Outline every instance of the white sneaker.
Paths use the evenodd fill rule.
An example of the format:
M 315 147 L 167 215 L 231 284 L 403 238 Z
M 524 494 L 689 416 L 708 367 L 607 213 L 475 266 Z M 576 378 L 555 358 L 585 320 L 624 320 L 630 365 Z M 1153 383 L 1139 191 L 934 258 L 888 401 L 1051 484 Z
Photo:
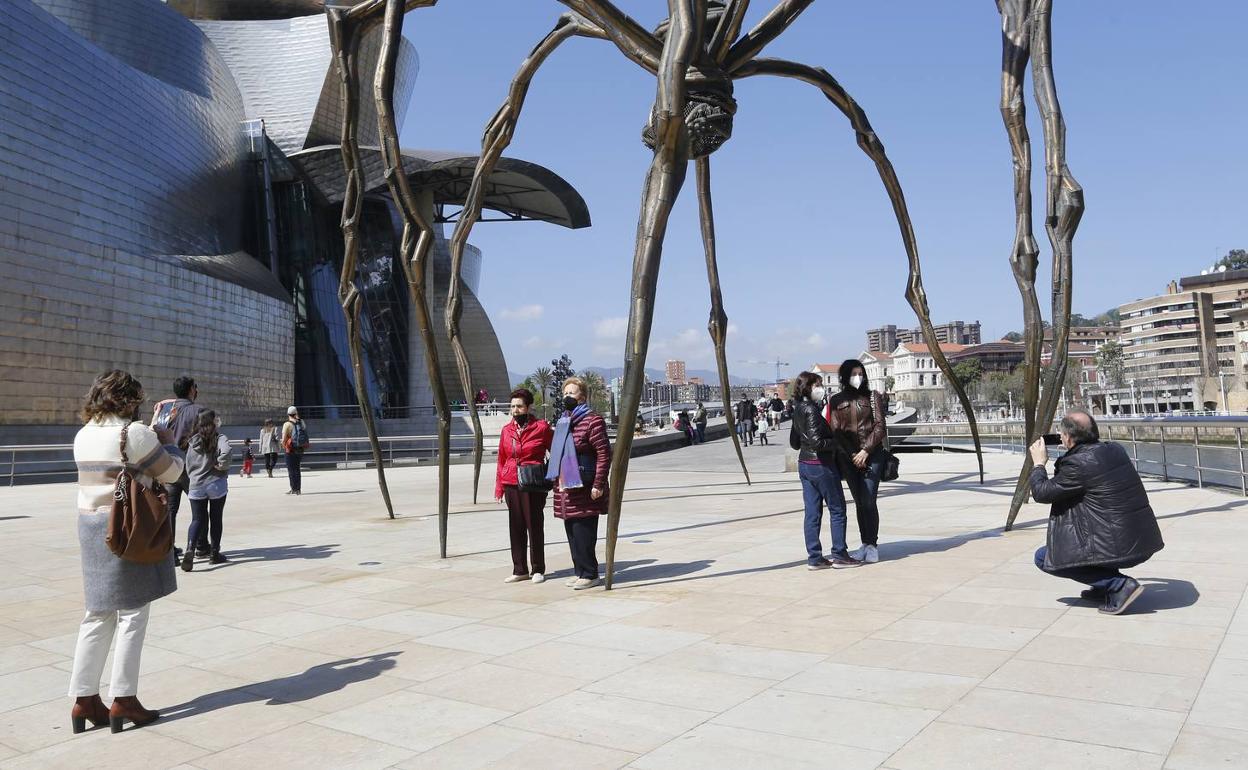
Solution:
M 509 584 L 528 580 L 531 578 L 527 575 L 514 575 L 514 574 L 507 577 L 504 582 Z
M 532 583 L 543 583 L 545 580 L 545 576 L 541 573 L 534 573 L 531 577 Z
M 579 578 L 574 575 L 566 580 L 563 584 L 568 587 L 573 587 L 578 582 Z
M 601 578 L 596 578 L 592 579 L 586 578 L 580 578 L 573 585 L 573 590 L 585 590 L 597 586 L 601 584 Z
M 853 553 L 854 558 L 869 564 L 878 563 L 879 560 L 878 547 L 873 545 L 863 545 Z

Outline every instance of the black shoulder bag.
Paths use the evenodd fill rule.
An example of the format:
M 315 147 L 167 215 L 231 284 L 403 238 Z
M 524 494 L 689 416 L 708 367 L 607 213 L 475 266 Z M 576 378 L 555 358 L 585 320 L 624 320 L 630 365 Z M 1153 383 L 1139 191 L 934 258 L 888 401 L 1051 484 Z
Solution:
M 516 464 L 517 472 L 517 482 L 518 490 L 522 492 L 549 492 L 553 487 L 553 482 L 546 479 L 549 465 L 545 462 L 537 463 L 521 464 L 518 452 L 518 430 L 512 437 L 513 451 L 513 458 Z
M 881 481 L 895 481 L 899 476 L 899 458 L 887 448 L 882 446 L 881 451 L 884 457 L 884 462 L 881 473 Z M 870 398 L 873 414 L 873 418 L 885 426 L 885 437 L 887 440 L 887 423 L 881 409 L 877 411 L 878 401 L 876 394 L 872 393 Z

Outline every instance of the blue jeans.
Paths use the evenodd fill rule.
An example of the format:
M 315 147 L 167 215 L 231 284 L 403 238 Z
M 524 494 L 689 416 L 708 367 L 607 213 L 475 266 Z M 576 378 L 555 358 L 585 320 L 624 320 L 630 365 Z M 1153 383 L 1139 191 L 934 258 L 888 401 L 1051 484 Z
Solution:
M 805 513 L 804 518 L 804 532 L 809 564 L 813 564 L 823 557 L 820 536 L 824 504 L 828 508 L 833 554 L 847 554 L 845 538 L 847 521 L 846 506 L 839 473 L 834 465 L 822 463 L 818 464 L 799 463 L 798 468 L 802 486 Z
M 705 424 L 695 423 L 696 443 L 705 443 Z
M 741 443 L 752 443 L 750 431 L 749 430 L 747 421 L 742 420 L 738 420 L 736 424 L 737 433 Z
M 1046 569 L 1044 563 L 1047 550 L 1047 546 L 1041 546 L 1035 553 L 1035 563 L 1037 567 L 1048 574 L 1077 581 L 1109 593 L 1116 591 L 1121 588 L 1127 577 L 1117 568 L 1112 566 L 1095 565 L 1057 569 Z
M 867 467 L 863 470 L 859 470 L 850 462 L 846 463 L 845 479 L 856 507 L 856 516 L 862 545 L 878 545 L 879 515 L 877 504 L 878 489 L 883 471 L 884 453 L 878 450 L 869 456 Z

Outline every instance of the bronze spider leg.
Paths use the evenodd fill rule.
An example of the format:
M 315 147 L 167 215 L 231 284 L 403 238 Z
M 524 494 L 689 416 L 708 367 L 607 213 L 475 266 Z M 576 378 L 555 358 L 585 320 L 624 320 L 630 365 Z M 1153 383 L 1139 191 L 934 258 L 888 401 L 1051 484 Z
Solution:
M 1035 288 L 1039 249 L 1033 233 L 1031 180 L 1032 164 L 1030 138 L 1026 123 L 1026 108 L 1023 86 L 1031 48 L 1031 0 L 998 0 L 998 7 L 1002 17 L 1002 65 L 1000 110 L 1009 138 L 1013 160 L 1016 228 L 1009 262 L 1022 300 L 1024 320 L 1025 350 L 1023 406 L 1026 444 L 1037 435 L 1036 415 L 1039 398 L 1040 365 L 1042 350 L 1043 323 Z
M 696 184 L 702 237 L 704 246 L 710 292 L 711 306 L 708 328 L 714 347 L 718 372 L 721 384 L 722 399 L 728 430 L 748 485 L 751 481 L 735 426 L 735 420 L 729 399 L 730 385 L 726 356 L 727 317 L 723 307 L 721 284 L 717 265 L 716 244 L 711 190 L 709 157 L 703 157 L 695 160 Z
M 707 48 L 707 53 L 714 61 L 722 63 L 726 58 L 732 44 L 740 33 L 744 18 L 750 4 L 750 0 L 730 0 L 724 12 Z
M 341 224 L 344 241 L 344 252 L 338 295 L 346 320 L 356 396 L 368 436 L 378 474 L 380 490 L 390 518 L 395 517 L 385 476 L 384 464 L 364 375 L 361 347 L 360 311 L 363 299 L 355 283 L 359 249 L 358 230 L 364 195 L 357 131 L 358 103 L 356 85 L 359 41 L 369 25 L 365 23 L 351 23 L 346 20 L 341 9 L 327 8 L 331 36 L 343 108 L 343 120 L 341 132 L 341 150 L 346 179 Z
M 446 329 L 455 353 L 458 371 L 470 408 L 476 435 L 474 450 L 474 503 L 483 453 L 483 438 L 475 408 L 470 362 L 463 347 L 460 332 L 463 287 L 461 275 L 464 249 L 473 227 L 480 215 L 486 182 L 506 147 L 510 144 L 531 82 L 540 66 L 558 46 L 574 35 L 596 35 L 600 30 L 570 14 L 565 14 L 550 33 L 533 49 L 514 76 L 505 102 L 488 124 L 482 140 L 482 148 L 464 204 L 450 242 L 451 277 L 445 316 Z
M 731 74 L 747 62 L 756 58 L 763 48 L 786 30 L 804 10 L 812 4 L 814 0 L 781 0 L 756 26 L 734 43 L 720 61 L 724 69 Z
M 1036 435 L 1048 429 L 1054 419 L 1068 364 L 1069 332 L 1073 270 L 1073 239 L 1085 209 L 1083 189 L 1073 176 L 1066 162 L 1066 128 L 1058 97 L 1052 67 L 1051 28 L 1052 0 L 1034 0 L 1031 15 L 1030 45 L 1033 53 L 1032 75 L 1035 101 L 1041 113 L 1045 144 L 1046 172 L 1046 230 L 1053 254 L 1052 275 L 1052 310 L 1054 341 L 1050 365 L 1046 373 L 1044 391 L 1035 425 Z M 1026 452 L 1005 527 L 1010 530 L 1028 494 L 1028 478 L 1033 465 Z M 1037 436 L 1028 434 L 1029 443 Z M 1043 332 L 1035 329 L 1037 338 Z
M 434 230 L 420 208 L 403 167 L 395 114 L 392 108 L 395 71 L 404 20 L 403 0 L 387 0 L 383 36 L 373 93 L 377 108 L 380 143 L 386 183 L 403 221 L 399 255 L 407 282 L 415 320 L 423 343 L 428 374 L 436 406 L 439 461 L 438 466 L 438 515 L 440 556 L 446 559 L 449 498 L 450 414 L 448 397 L 440 375 L 440 365 L 427 294 L 428 254 L 435 237 Z
M 929 342 L 929 351 L 948 383 L 954 390 L 967 416 L 977 455 L 981 485 L 984 479 L 983 455 L 977 424 L 972 406 L 964 390 L 953 375 L 950 365 L 936 342 L 926 295 L 922 281 L 922 273 L 917 244 L 901 185 L 880 141 L 863 110 L 825 69 L 777 59 L 754 59 L 731 72 L 736 79 L 758 75 L 770 75 L 797 79 L 820 88 L 824 94 L 849 120 L 856 134 L 859 147 L 873 160 L 893 207 L 909 262 L 909 277 L 906 290 L 906 298 L 918 318 L 925 337 Z
M 664 43 L 657 80 L 655 147 L 653 159 L 644 182 L 634 257 L 631 299 L 619 420 L 621 425 L 634 426 L 644 384 L 644 368 L 653 319 L 654 300 L 666 226 L 686 173 L 689 157 L 689 137 L 684 121 L 684 107 L 687 89 L 685 79 L 687 70 L 696 53 L 701 37 L 700 26 L 706 15 L 706 0 L 669 0 L 670 25 Z M 632 431 L 624 430 L 618 434 L 611 463 L 606 541 L 606 589 L 610 590 L 613 582 L 614 558 L 623 496 L 633 436 Z
M 589 36 L 610 40 L 628 58 L 652 73 L 657 73 L 663 44 L 633 19 L 606 0 L 558 0 L 598 28 Z

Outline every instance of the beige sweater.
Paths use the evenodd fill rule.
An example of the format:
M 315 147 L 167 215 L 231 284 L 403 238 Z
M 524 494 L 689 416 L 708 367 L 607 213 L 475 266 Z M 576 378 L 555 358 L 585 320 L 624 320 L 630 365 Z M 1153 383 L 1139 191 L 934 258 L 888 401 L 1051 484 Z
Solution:
M 123 427 L 129 423 L 126 452 L 129 467 L 146 483 L 154 480 L 166 483 L 177 481 L 182 474 L 184 462 L 181 453 L 174 447 L 162 447 L 154 432 L 146 425 L 113 415 L 87 423 L 77 434 L 74 441 L 74 456 L 79 475 L 78 512 L 91 512 L 111 507 L 116 479 L 121 467 L 120 435 Z

